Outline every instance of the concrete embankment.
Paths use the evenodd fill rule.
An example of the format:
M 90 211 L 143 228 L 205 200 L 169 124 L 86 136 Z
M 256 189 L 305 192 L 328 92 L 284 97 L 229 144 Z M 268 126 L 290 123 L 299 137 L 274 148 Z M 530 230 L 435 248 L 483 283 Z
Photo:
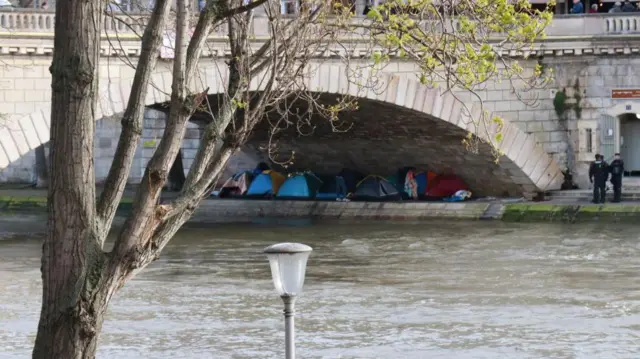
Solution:
M 538 222 L 542 221 L 571 223 L 599 221 L 604 222 L 636 222 L 640 221 L 640 203 L 626 203 L 594 204 L 556 204 L 545 202 L 543 203 L 519 203 L 506 205 L 501 219 L 505 221 L 530 222 Z
M 487 202 L 474 201 L 461 203 L 423 202 L 344 202 L 255 200 L 211 199 L 204 201 L 191 219 L 191 223 L 203 223 L 225 221 L 249 221 L 255 218 L 307 218 L 330 219 L 381 220 L 427 220 L 439 218 L 448 219 L 489 219 L 522 222 L 564 222 L 569 223 L 591 221 L 616 222 L 633 222 L 640 221 L 640 202 L 598 205 L 594 204 L 539 202 L 505 203 L 501 201 Z M 32 215 L 45 214 L 47 208 L 46 197 L 33 192 L 12 191 L 10 194 L 0 193 L 0 215 Z M 125 196 L 118 209 L 118 216 L 126 216 L 131 210 L 131 199 Z

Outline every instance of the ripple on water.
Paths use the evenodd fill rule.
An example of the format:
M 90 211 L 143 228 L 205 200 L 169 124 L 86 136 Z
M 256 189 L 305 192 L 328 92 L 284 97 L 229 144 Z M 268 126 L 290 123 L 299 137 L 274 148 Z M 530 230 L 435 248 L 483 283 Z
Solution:
M 270 272 L 262 250 L 267 244 L 292 239 L 313 245 L 304 293 L 297 303 L 297 341 L 300 358 L 397 358 L 496 359 L 553 358 L 636 359 L 640 348 L 640 285 L 638 281 L 640 244 L 635 227 L 615 228 L 458 222 L 415 225 L 379 224 L 370 225 L 321 223 L 311 226 L 221 226 L 215 229 L 189 229 L 181 232 L 160 259 L 116 294 L 105 324 L 98 358 L 268 358 L 282 358 L 282 304 L 273 291 Z M 39 266 L 40 240 L 0 234 L 0 342 L 4 343 L 0 359 L 28 357 L 37 321 L 40 297 Z

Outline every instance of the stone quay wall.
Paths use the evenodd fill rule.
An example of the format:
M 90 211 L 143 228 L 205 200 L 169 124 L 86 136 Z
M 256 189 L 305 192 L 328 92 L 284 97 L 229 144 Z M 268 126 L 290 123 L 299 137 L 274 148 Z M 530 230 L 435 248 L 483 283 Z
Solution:
M 571 223 L 591 222 L 614 223 L 620 222 L 635 223 L 640 220 L 640 205 L 634 202 L 601 205 L 585 204 L 524 203 L 480 202 L 445 203 L 439 202 L 343 202 L 297 201 L 214 199 L 203 201 L 190 220 L 190 224 L 241 223 L 249 223 L 264 219 L 300 219 L 378 221 L 382 220 L 403 221 L 464 220 L 499 220 L 513 222 L 548 222 Z M 0 196 L 0 216 L 31 215 L 45 217 L 47 209 L 46 197 L 41 196 L 14 196 Z M 125 197 L 117 210 L 118 223 L 131 212 L 131 200 Z

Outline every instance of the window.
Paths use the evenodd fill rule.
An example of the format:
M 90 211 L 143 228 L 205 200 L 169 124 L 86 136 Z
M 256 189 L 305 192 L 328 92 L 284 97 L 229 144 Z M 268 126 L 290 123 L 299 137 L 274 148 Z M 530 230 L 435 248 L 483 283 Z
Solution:
M 592 133 L 592 129 L 587 129 L 585 130 L 586 142 L 586 152 L 588 153 L 592 153 L 593 151 Z
M 298 0 L 281 0 L 281 13 L 285 15 L 289 15 L 298 13 Z

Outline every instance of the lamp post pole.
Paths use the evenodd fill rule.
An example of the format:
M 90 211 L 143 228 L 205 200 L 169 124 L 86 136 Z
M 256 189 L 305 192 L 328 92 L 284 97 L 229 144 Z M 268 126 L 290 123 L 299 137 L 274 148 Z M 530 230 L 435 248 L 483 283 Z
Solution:
M 295 296 L 282 296 L 284 304 L 285 330 L 285 359 L 295 359 L 295 300 L 296 300 Z
M 306 270 L 307 260 L 313 248 L 306 245 L 298 243 L 280 243 L 265 248 L 264 252 L 268 257 L 271 269 L 274 285 L 276 290 L 284 302 L 285 332 L 285 359 L 295 359 L 295 302 L 298 294 L 302 292 Z

